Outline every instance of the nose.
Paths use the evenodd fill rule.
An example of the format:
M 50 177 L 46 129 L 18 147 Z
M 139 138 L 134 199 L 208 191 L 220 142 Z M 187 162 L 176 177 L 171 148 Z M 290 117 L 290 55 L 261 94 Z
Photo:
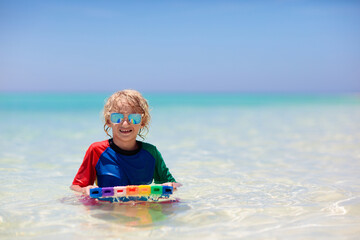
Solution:
M 122 122 L 122 125 L 126 125 L 124 126 L 130 125 L 129 120 L 126 116 Z

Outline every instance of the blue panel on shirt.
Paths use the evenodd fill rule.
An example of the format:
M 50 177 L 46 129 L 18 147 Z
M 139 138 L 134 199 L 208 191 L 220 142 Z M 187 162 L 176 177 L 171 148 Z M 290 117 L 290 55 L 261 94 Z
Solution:
M 153 156 L 146 150 L 142 149 L 137 153 L 131 156 L 125 155 L 115 152 L 112 148 L 108 147 L 101 155 L 97 164 L 95 168 L 97 173 L 97 182 L 99 187 L 107 187 L 120 186 L 133 185 L 150 184 L 152 183 L 155 166 L 155 160 Z

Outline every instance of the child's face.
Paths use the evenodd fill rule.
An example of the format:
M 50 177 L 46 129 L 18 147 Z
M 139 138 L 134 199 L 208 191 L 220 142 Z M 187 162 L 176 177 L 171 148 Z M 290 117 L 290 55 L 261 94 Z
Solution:
M 131 124 L 128 119 L 128 115 L 130 114 L 137 113 L 142 113 L 137 109 L 132 107 L 128 104 L 126 102 L 122 102 L 116 109 L 115 107 L 117 113 L 121 113 L 123 114 L 125 118 L 122 122 L 118 123 L 114 123 L 109 120 L 107 124 L 108 126 L 112 128 L 113 136 L 115 143 L 117 142 L 133 144 L 136 140 L 137 135 L 142 125 L 142 121 L 138 124 Z

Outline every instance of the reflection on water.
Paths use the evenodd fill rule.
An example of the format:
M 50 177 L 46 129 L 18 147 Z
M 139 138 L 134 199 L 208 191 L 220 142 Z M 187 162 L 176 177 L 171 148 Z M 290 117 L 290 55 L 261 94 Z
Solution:
M 153 235 L 157 237 L 163 236 L 167 232 L 164 232 L 163 226 L 169 224 L 175 216 L 186 215 L 191 208 L 187 203 L 178 200 L 171 202 L 158 203 L 150 202 L 145 202 L 137 203 L 133 202 L 121 203 L 112 203 L 102 202 L 76 194 L 72 194 L 67 197 L 60 198 L 60 202 L 64 205 L 65 208 L 75 206 L 78 213 L 76 217 L 78 220 L 77 226 L 79 229 L 78 237 L 83 236 L 89 237 L 88 231 L 92 231 L 91 237 L 101 238 L 104 237 L 117 237 L 121 236 L 127 239 L 136 239 L 139 235 L 139 230 L 141 229 L 140 235 L 144 236 L 144 237 Z M 96 231 L 93 231 L 94 227 Z
M 79 196 L 77 198 L 83 205 L 88 212 L 89 216 L 100 219 L 106 221 L 110 223 L 118 224 L 122 224 L 123 226 L 136 227 L 148 227 L 153 225 L 158 222 L 167 220 L 167 216 L 182 211 L 190 208 L 185 205 L 179 205 L 177 200 L 174 199 L 173 202 L 158 203 L 154 202 L 132 202 L 134 201 L 123 203 L 110 203 L 98 201 L 87 197 Z M 64 200 L 63 198 L 62 202 L 69 202 L 69 200 Z

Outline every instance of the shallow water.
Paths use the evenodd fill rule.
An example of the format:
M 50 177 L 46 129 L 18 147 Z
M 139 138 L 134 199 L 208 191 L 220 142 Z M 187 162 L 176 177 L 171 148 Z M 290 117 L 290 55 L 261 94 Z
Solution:
M 358 97 L 345 98 L 339 97 L 315 98 L 270 98 L 262 99 L 233 96 L 229 98 L 217 96 L 176 96 L 149 96 L 153 116 L 151 128 L 147 140 L 157 146 L 176 179 L 184 185 L 175 194 L 181 202 L 170 204 L 151 204 L 123 206 L 111 204 L 94 205 L 87 199 L 70 191 L 69 187 L 87 148 L 92 142 L 105 139 L 100 118 L 103 96 L 90 97 L 86 96 L 27 96 L 20 98 L 8 95 L 0 97 L 0 183 L 0 232 L 3 239 L 138 239 L 142 237 L 149 239 L 256 239 L 357 239 L 360 233 L 360 102 Z

